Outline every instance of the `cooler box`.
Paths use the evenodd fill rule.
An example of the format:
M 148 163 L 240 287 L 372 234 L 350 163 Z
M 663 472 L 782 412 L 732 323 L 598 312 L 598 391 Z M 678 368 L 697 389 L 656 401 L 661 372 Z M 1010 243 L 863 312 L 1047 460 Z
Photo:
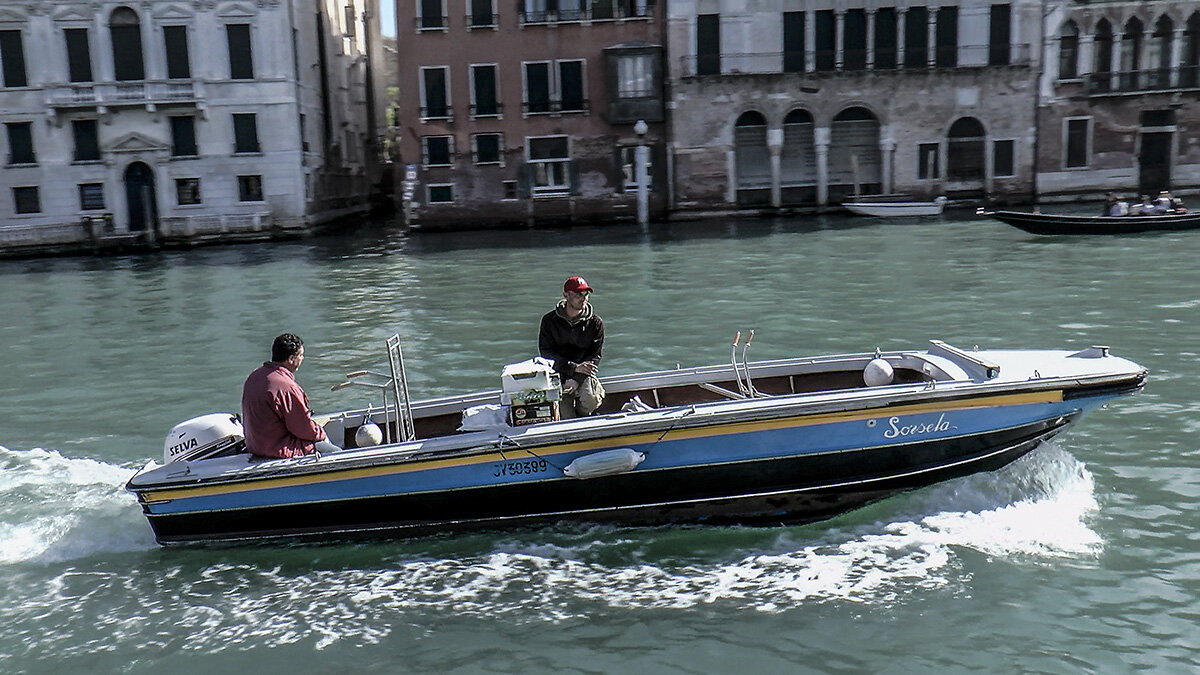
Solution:
M 509 409 L 509 418 L 510 426 L 521 426 L 545 422 L 557 421 L 559 417 L 559 405 L 557 401 L 524 405 L 512 405 Z
M 559 377 L 554 371 L 552 361 L 538 357 L 525 361 L 505 366 L 502 371 L 501 404 L 510 406 L 540 404 L 561 400 L 561 389 Z

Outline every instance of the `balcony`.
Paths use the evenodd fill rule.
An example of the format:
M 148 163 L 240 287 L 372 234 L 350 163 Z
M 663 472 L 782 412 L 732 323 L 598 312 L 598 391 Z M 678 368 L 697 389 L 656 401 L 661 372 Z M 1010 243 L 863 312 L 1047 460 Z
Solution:
M 161 104 L 195 104 L 203 97 L 202 83 L 189 80 L 170 80 L 166 81 L 147 81 L 53 85 L 47 87 L 46 105 L 53 111 L 98 108 L 145 107 L 150 110 Z
M 1031 44 L 1014 44 L 1004 48 L 996 48 L 988 45 L 960 46 L 954 49 L 938 48 L 923 56 L 920 64 L 912 64 L 912 55 L 895 50 L 867 53 L 860 50 L 845 50 L 840 65 L 835 61 L 837 54 L 825 51 L 795 52 L 726 53 L 682 56 L 679 62 L 679 75 L 684 78 L 718 75 L 768 75 L 789 72 L 812 73 L 922 71 L 955 69 L 1010 68 L 1027 68 L 1031 66 Z
M 557 115 L 577 113 L 583 114 L 590 113 L 590 99 L 580 99 L 563 101 L 551 99 L 538 101 L 526 101 L 522 103 L 522 112 L 524 116 L 543 115 Z
M 523 6 L 519 11 L 521 25 L 537 25 L 571 23 L 583 23 L 613 21 L 621 21 L 633 19 L 648 19 L 652 17 L 653 6 L 640 6 L 625 2 L 601 2 L 597 1 L 586 7 L 581 6 L 572 8 L 560 7 L 556 9 L 534 9 Z
M 1132 71 L 1090 73 L 1082 77 L 1087 97 L 1116 97 L 1155 93 L 1171 93 L 1200 89 L 1200 65 L 1161 68 Z

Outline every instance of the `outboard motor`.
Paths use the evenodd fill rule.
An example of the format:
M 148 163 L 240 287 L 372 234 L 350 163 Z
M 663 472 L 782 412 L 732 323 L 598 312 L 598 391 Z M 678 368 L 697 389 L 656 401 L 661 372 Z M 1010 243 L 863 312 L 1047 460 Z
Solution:
M 237 454 L 245 451 L 245 445 L 243 425 L 238 417 L 231 413 L 212 413 L 181 422 L 171 429 L 166 438 L 164 445 L 164 462 L 168 464 L 177 461 L 193 461 Z

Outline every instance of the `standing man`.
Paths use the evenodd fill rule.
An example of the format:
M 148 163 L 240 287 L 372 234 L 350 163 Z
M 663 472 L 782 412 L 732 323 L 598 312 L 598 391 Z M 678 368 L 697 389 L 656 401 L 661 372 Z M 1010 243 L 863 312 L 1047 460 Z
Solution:
M 555 370 L 561 378 L 563 389 L 563 399 L 561 403 L 561 415 L 565 418 L 590 415 L 602 404 L 605 394 L 598 378 L 598 365 L 602 357 L 604 334 L 603 320 L 594 312 L 588 300 L 593 290 L 582 276 L 573 276 L 564 281 L 563 296 L 554 309 L 542 317 L 539 334 L 539 352 L 542 357 L 553 360 Z
M 276 458 L 288 458 L 338 449 L 327 440 L 324 429 L 312 419 L 307 395 L 295 380 L 294 374 L 304 359 L 303 341 L 297 335 L 286 333 L 273 339 L 271 360 L 252 372 L 244 383 L 242 401 L 242 416 L 247 447 L 253 455 Z

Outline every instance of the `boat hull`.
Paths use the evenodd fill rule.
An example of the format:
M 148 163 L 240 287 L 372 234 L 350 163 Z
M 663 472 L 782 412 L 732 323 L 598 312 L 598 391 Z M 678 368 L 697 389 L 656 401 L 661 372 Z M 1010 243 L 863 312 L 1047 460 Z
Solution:
M 1176 231 L 1200 228 L 1200 213 L 1128 216 L 1078 216 L 1029 213 L 1010 211 L 981 212 L 982 214 L 1033 234 L 1046 235 L 1069 235 L 1074 234 L 1107 235 L 1131 234 L 1156 231 Z
M 942 214 L 944 203 L 939 202 L 900 202 L 890 203 L 886 202 L 870 203 L 862 202 L 858 203 L 852 202 L 844 202 L 843 207 L 854 214 L 878 217 L 897 217 L 934 216 Z
M 775 420 L 723 429 L 666 430 L 661 439 L 632 437 L 602 444 L 588 443 L 480 455 L 344 471 L 345 476 L 314 474 L 262 480 L 259 485 L 233 484 L 143 492 L 143 509 L 160 543 L 231 542 L 264 539 L 318 540 L 407 536 L 458 530 L 500 528 L 561 521 L 605 522 L 636 525 L 700 522 L 719 523 L 807 522 L 827 518 L 900 491 L 1006 465 L 1064 429 L 1082 413 L 1112 396 L 1065 398 L 1060 391 L 1002 400 L 970 400 L 837 416 L 841 418 Z M 575 458 L 619 446 L 646 454 L 645 463 L 625 473 L 583 480 L 564 477 L 560 468 Z

